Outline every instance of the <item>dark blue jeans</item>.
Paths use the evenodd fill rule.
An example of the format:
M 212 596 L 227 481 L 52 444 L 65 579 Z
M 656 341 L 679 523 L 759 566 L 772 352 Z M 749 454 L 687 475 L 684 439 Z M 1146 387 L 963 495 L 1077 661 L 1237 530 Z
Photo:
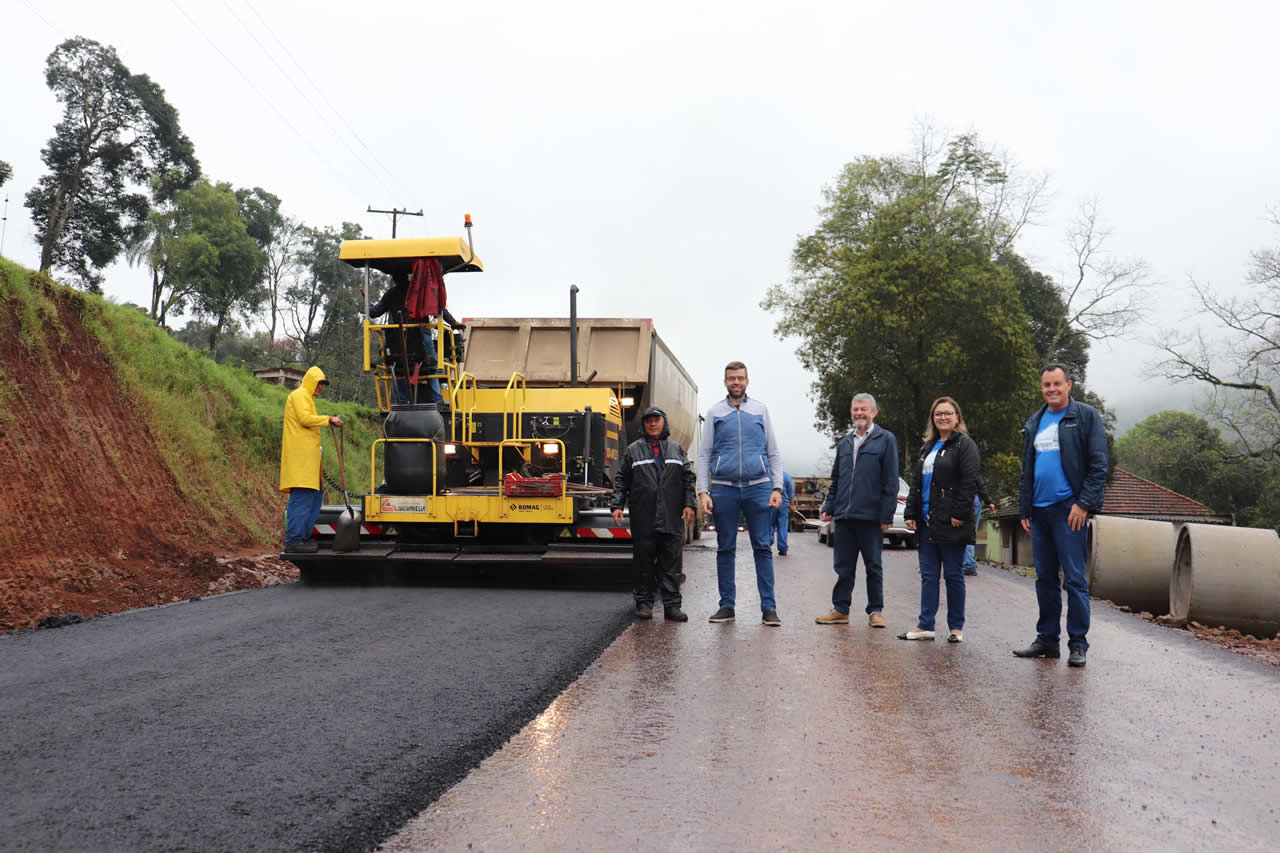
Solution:
M 834 545 L 833 564 L 837 577 L 832 594 L 833 609 L 845 614 L 850 612 L 858 556 L 861 554 L 866 574 L 867 601 L 866 612 L 870 613 L 883 610 L 883 574 L 881 561 L 883 545 L 883 532 L 879 522 L 849 519 L 834 521 Z
M 765 482 L 753 486 L 733 487 L 713 483 L 709 489 L 713 504 L 713 517 L 717 535 L 717 570 L 720 599 L 719 606 L 734 608 L 736 595 L 735 562 L 738 518 L 740 513 L 744 516 L 752 547 L 762 611 L 777 608 L 774 596 L 774 576 L 770 538 L 774 510 L 768 504 L 772 489 L 771 483 Z
M 290 489 L 286 513 L 286 528 L 285 545 L 289 546 L 301 543 L 309 539 L 321 511 L 323 495 L 321 490 L 296 487 Z
M 949 630 L 962 630 L 965 622 L 965 579 L 962 567 L 965 544 L 946 544 L 933 542 L 929 538 L 927 526 L 921 526 L 918 561 L 921 577 L 921 609 L 918 621 L 918 628 L 932 631 L 935 627 L 935 619 L 939 604 L 939 574 L 945 581 L 947 596 L 947 621 Z
M 1033 507 L 1031 519 L 1031 539 L 1037 579 L 1035 585 L 1039 609 L 1036 643 L 1055 648 L 1060 646 L 1062 594 L 1059 588 L 1059 572 L 1062 576 L 1062 588 L 1067 594 L 1067 631 L 1069 647 L 1089 648 L 1086 636 L 1090 626 L 1090 604 L 1087 571 L 1087 525 L 1076 531 L 1071 530 L 1066 521 L 1075 499 L 1069 498 L 1047 507 Z
M 771 534 L 771 539 L 776 539 L 777 547 L 779 552 L 788 551 L 789 508 L 784 500 L 783 505 L 773 509 L 773 518 Z

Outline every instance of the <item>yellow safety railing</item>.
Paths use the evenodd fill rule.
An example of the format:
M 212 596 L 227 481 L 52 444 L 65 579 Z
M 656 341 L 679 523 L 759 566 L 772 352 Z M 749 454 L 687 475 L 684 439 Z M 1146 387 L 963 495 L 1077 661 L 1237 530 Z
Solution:
M 395 368 L 389 368 L 380 357 L 375 363 L 372 356 L 372 348 L 375 332 L 377 336 L 379 355 L 389 350 L 387 335 L 422 335 L 428 330 L 435 329 L 437 333 L 434 339 L 435 368 L 418 376 L 420 381 L 440 380 L 443 384 L 441 395 L 446 400 L 451 399 L 451 392 L 459 377 L 459 369 L 456 361 L 445 361 L 445 334 L 453 335 L 453 329 L 440 317 L 428 322 L 395 323 L 379 324 L 365 320 L 363 324 L 364 372 L 374 372 L 376 397 L 380 411 L 388 412 L 392 403 L 397 397 L 391 388 L 396 379 Z M 407 382 L 410 377 L 406 375 L 399 378 Z M 401 341 L 402 347 L 407 347 L 407 341 Z M 394 344 L 395 338 L 389 340 Z
M 521 440 L 523 436 L 522 417 L 525 409 L 527 394 L 526 378 L 524 374 L 519 372 L 513 372 L 504 392 L 503 417 L 503 434 L 504 444 L 507 439 Z M 511 416 L 511 424 L 509 428 L 508 416 Z M 518 403 L 516 398 L 517 392 L 519 396 Z
M 456 385 L 451 386 L 450 401 L 451 407 L 450 430 L 451 440 L 455 442 L 469 442 L 473 432 L 474 413 L 477 407 L 478 388 L 474 374 L 464 371 L 458 374 L 458 380 Z M 468 379 L 470 383 L 470 405 L 467 404 Z M 461 424 L 461 436 L 458 428 L 459 420 Z
M 386 438 L 375 440 L 371 446 L 370 481 L 369 495 L 374 495 L 376 491 L 376 467 L 378 446 L 387 443 L 435 443 L 434 439 L 424 438 Z M 430 453 L 432 471 L 430 495 L 434 497 L 438 495 L 438 480 L 437 455 L 434 450 Z M 385 468 L 385 456 L 384 458 L 384 470 Z

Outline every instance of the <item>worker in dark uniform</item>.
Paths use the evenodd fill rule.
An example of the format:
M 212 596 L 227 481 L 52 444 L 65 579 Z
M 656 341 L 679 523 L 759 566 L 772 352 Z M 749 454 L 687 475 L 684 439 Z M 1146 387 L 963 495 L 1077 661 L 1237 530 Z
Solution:
M 657 407 L 649 407 L 642 416 L 644 435 L 629 445 L 623 455 L 612 498 L 613 518 L 616 524 L 622 524 L 624 506 L 630 504 L 630 525 L 636 581 L 634 591 L 637 618 L 651 620 L 655 596 L 661 592 L 665 620 L 683 622 L 689 619 L 681 609 L 682 552 L 685 526 L 695 519 L 695 480 L 691 464 L 679 443 L 671 439 L 665 412 Z

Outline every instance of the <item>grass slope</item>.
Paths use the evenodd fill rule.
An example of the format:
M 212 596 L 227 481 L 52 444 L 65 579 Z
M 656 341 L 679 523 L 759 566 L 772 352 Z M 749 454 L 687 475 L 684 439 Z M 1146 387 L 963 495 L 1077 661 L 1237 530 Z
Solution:
M 59 307 L 70 309 L 114 367 L 118 393 L 128 401 L 156 437 L 165 463 L 185 497 L 209 523 L 236 517 L 264 542 L 277 542 L 283 536 L 280 528 L 262 523 L 261 518 L 279 518 L 278 513 L 263 513 L 265 502 L 283 510 L 284 496 L 278 493 L 279 448 L 287 389 L 261 382 L 247 371 L 220 364 L 172 339 L 143 313 L 56 283 L 0 257 L 0 310 L 14 312 L 23 353 L 38 360 L 68 334 L 59 318 Z M 317 401 L 320 414 L 339 414 L 346 424 L 344 445 L 348 484 L 351 492 L 366 492 L 369 475 L 368 446 L 381 435 L 381 418 L 378 411 L 354 404 L 328 401 L 322 397 Z M 0 418 L 3 422 L 6 398 L 32 393 L 8 377 L 0 363 Z M 63 402 L 85 399 L 86 376 L 66 376 L 67 387 L 58 390 Z M 327 434 L 324 441 L 324 469 L 336 482 L 339 470 L 336 448 Z M 341 494 L 329 493 L 325 502 L 341 502 Z

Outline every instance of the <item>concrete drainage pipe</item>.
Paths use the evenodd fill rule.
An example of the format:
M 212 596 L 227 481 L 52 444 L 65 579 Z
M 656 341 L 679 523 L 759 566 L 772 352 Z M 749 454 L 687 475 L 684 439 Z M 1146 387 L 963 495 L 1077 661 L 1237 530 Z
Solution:
M 1171 523 L 1109 516 L 1097 516 L 1090 520 L 1089 540 L 1088 575 L 1091 596 L 1157 615 L 1168 613 L 1170 605 L 1170 578 L 1177 545 L 1177 531 Z
M 1274 530 L 1195 524 L 1186 524 L 1179 533 L 1169 592 L 1172 616 L 1211 626 L 1224 626 L 1262 637 L 1270 637 L 1280 632 L 1280 538 Z

